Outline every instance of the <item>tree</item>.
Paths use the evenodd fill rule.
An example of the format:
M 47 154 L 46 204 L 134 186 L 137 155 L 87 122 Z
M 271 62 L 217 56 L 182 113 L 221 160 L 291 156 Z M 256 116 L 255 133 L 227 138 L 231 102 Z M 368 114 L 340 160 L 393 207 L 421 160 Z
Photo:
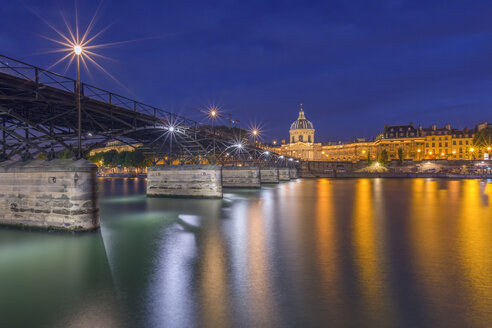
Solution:
M 68 149 L 64 151 L 58 154 L 60 155 L 58 157 L 61 159 L 72 159 L 74 157 L 74 153 L 70 150 Z
M 398 151 L 398 161 L 400 166 L 402 166 L 404 163 L 403 153 L 403 149 L 401 148 L 399 148 Z
M 386 149 L 384 149 L 379 153 L 378 162 L 382 164 L 386 164 L 388 161 L 388 151 L 387 153 Z

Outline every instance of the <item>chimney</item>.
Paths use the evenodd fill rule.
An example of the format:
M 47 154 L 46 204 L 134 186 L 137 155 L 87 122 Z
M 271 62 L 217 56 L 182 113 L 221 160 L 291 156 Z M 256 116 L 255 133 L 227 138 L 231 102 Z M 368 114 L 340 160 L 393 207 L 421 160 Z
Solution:
M 447 130 L 451 130 L 451 128 L 450 124 L 446 124 L 448 125 L 445 125 L 445 127 Z
M 411 122 L 408 124 L 412 127 L 415 125 L 413 124 L 415 123 Z
M 432 126 L 432 130 L 436 131 L 437 127 L 435 124 L 433 125 Z

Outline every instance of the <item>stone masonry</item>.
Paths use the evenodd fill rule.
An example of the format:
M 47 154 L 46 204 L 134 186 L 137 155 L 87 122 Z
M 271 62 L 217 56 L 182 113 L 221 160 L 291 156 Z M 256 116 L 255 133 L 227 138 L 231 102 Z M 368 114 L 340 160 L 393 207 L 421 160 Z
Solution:
M 25 162 L 5 161 L 0 163 L 0 225 L 6 225 L 35 228 L 76 231 L 88 231 L 97 229 L 99 225 L 99 211 L 97 197 L 97 179 L 96 174 L 97 166 L 85 160 L 58 159 L 53 161 L 33 160 Z
M 277 167 L 261 167 L 260 170 L 260 175 L 261 183 L 279 183 L 279 171 Z
M 223 194 L 222 189 L 222 171 L 220 166 L 216 165 L 198 165 L 156 165 L 148 168 L 147 183 L 147 196 L 164 197 L 182 197 L 215 198 L 222 198 Z
M 244 167 L 222 167 L 222 183 L 223 187 L 229 187 L 252 188 L 261 188 L 260 179 L 260 167 Z

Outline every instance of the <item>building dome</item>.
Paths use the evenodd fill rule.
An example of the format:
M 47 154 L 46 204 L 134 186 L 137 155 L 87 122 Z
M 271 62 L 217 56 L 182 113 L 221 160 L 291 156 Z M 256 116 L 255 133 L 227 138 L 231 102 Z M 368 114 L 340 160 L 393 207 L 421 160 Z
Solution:
M 299 114 L 298 119 L 291 124 L 290 130 L 309 129 L 314 129 L 313 125 L 310 121 L 306 119 L 302 107 L 301 108 Z
M 314 143 L 314 133 L 315 131 L 312 123 L 306 119 L 301 103 L 300 113 L 299 111 L 298 119 L 291 124 L 289 133 L 290 135 L 290 143 L 294 144 L 299 142 L 304 143 Z

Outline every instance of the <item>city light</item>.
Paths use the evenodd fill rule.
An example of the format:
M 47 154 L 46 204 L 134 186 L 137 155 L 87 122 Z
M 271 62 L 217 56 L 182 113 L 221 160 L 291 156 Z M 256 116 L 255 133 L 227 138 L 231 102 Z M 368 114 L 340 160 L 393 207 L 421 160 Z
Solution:
M 362 154 L 365 154 L 366 152 L 366 150 L 362 150 Z
M 474 152 L 474 148 L 470 148 L 470 151 L 473 152 Z
M 81 46 L 77 44 L 78 45 L 74 45 L 73 48 L 74 52 L 76 55 L 80 55 L 82 52 L 83 51 L 82 46 Z
M 175 129 L 174 126 L 170 126 L 169 128 L 168 126 L 168 131 L 170 132 L 174 132 Z
M 419 149 L 416 151 L 420 153 L 421 151 L 421 149 Z
M 262 154 L 267 155 L 271 154 L 270 153 L 269 151 L 266 151 Z

